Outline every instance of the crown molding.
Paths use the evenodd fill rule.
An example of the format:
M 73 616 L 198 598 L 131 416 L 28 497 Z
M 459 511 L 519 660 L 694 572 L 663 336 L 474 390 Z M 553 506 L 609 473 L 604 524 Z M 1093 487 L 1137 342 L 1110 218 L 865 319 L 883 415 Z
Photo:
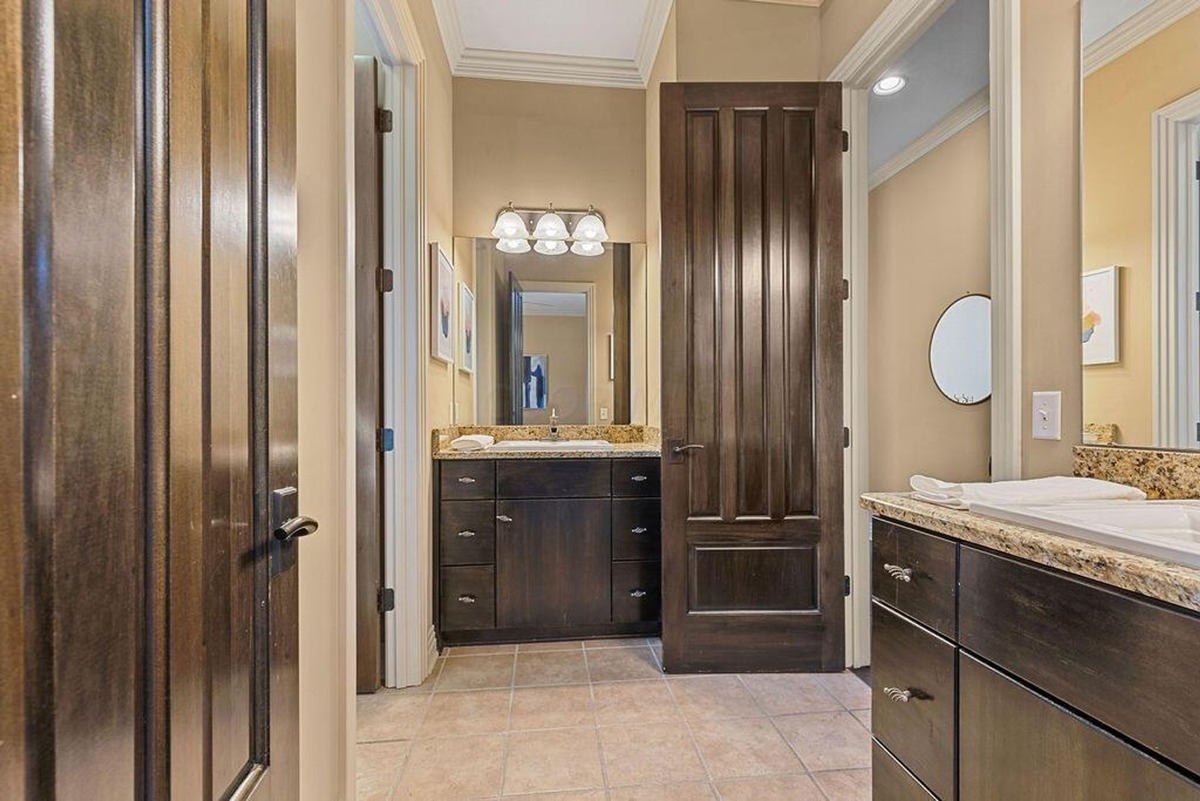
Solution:
M 1200 0 L 1158 0 L 1134 15 L 1083 49 L 1083 75 L 1089 75 L 1124 55 L 1132 49 L 1194 11 L 1200 10 Z
M 953 0 L 892 0 L 831 72 L 826 80 L 845 83 L 848 88 L 865 88 L 870 86 L 898 56 L 907 50 L 941 15 L 952 4 Z
M 648 85 L 651 73 L 661 47 L 662 41 L 673 4 L 673 0 L 650 0 L 644 22 L 635 60 L 643 88 Z
M 870 174 L 868 187 L 872 190 L 896 175 L 940 146 L 986 114 L 989 109 L 989 90 L 985 88 L 955 108 L 928 131 L 908 145 L 899 153 Z
M 820 8 L 825 0 L 742 0 L 745 2 L 754 2 L 781 5 L 786 5 L 811 8 Z

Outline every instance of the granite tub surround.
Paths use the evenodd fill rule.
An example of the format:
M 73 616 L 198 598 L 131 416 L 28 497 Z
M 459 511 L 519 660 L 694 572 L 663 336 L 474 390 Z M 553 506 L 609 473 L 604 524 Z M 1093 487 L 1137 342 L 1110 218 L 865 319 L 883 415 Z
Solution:
M 1175 500 L 1200 498 L 1200 452 L 1082 445 L 1075 448 L 1074 472 L 1077 476 L 1098 478 L 1137 487 L 1145 492 L 1152 499 Z
M 951 509 L 913 499 L 906 493 L 869 493 L 861 496 L 860 505 L 871 513 L 1041 565 L 1191 610 L 1200 612 L 1200 571 L 1186 567 L 986 517 L 967 511 Z M 1118 481 L 1122 479 L 1107 475 L 1095 477 Z
M 498 442 L 519 440 L 526 441 L 548 439 L 549 426 L 458 426 L 435 429 L 433 433 L 433 457 L 440 460 L 628 458 L 659 457 L 661 450 L 661 434 L 659 428 L 638 425 L 585 426 L 577 425 L 563 425 L 558 427 L 558 439 L 563 440 L 603 440 L 614 444 L 614 449 L 591 451 L 569 450 L 478 451 L 460 452 L 450 450 L 450 442 L 457 437 L 474 434 L 491 436 Z

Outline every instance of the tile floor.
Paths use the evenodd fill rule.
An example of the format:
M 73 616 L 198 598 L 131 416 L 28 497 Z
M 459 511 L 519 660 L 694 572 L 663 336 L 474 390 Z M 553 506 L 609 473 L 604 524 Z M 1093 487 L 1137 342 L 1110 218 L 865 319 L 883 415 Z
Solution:
M 852 673 L 663 676 L 658 640 L 601 641 L 450 649 L 423 686 L 358 697 L 357 787 L 359 799 L 488 799 L 516 797 L 533 800 L 690 801 L 694 799 L 832 801 L 870 798 L 870 690 Z

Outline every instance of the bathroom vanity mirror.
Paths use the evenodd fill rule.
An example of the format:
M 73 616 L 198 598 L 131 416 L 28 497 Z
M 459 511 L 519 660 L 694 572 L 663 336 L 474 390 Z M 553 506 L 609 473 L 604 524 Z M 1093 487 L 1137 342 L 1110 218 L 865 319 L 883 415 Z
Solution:
M 1200 153 L 1200 12 L 1194 4 L 1082 0 L 1082 151 L 1082 347 L 1084 443 L 1200 449 L 1200 312 L 1200 186 L 1196 171 Z
M 975 405 L 988 399 L 991 394 L 991 301 L 986 295 L 970 294 L 959 299 L 946 308 L 935 325 L 929 348 L 929 362 L 933 379 L 939 390 L 948 399 L 960 405 Z
M 455 242 L 457 280 L 468 285 L 474 297 L 476 358 L 473 372 L 458 368 L 454 396 L 458 423 L 482 425 L 546 425 L 553 415 L 559 424 L 597 425 L 645 423 L 647 402 L 646 255 L 644 244 L 606 243 L 600 256 L 500 252 L 493 238 L 459 238 Z

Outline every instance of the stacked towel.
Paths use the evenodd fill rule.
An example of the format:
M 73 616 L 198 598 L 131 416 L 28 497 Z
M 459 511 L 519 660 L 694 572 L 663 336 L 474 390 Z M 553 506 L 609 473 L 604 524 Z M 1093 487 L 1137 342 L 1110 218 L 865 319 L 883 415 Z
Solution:
M 495 440 L 492 436 L 475 434 L 477 435 L 467 435 L 461 436 L 453 440 L 450 444 L 450 448 L 455 451 L 463 452 L 467 452 L 483 450 L 494 444 Z
M 910 480 L 913 498 L 953 508 L 970 509 L 973 504 L 1038 504 L 1079 501 L 1124 500 L 1146 500 L 1146 493 L 1133 487 L 1097 479 L 1060 476 L 1029 480 L 1006 481 L 989 483 L 957 483 L 947 482 L 915 474 Z

